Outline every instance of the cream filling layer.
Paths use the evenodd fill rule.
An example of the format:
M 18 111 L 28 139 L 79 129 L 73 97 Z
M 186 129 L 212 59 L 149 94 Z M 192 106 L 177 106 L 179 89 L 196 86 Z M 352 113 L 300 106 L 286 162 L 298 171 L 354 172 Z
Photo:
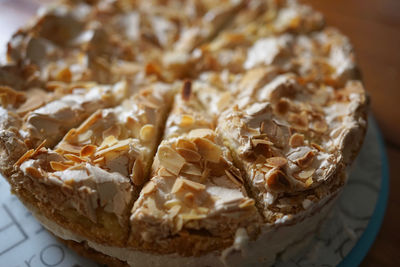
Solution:
M 155 266 L 171 267 L 176 266 L 213 266 L 218 267 L 229 266 L 233 267 L 246 266 L 269 266 L 273 264 L 279 255 L 283 255 L 286 259 L 292 255 L 296 254 L 301 248 L 305 246 L 321 223 L 327 216 L 336 200 L 338 198 L 338 194 L 326 198 L 310 208 L 306 211 L 294 217 L 285 217 L 278 221 L 273 225 L 265 225 L 262 229 L 261 233 L 255 241 L 249 240 L 246 231 L 241 228 L 237 230 L 234 243 L 232 246 L 222 251 L 216 251 L 200 257 L 183 257 L 176 254 L 162 255 L 143 252 L 129 248 L 125 248 L 109 246 L 90 241 L 62 227 L 35 211 L 36 209 L 31 206 L 26 205 L 43 226 L 55 235 L 65 240 L 71 240 L 77 242 L 85 242 L 93 249 L 104 254 L 126 262 L 131 266 L 142 266 L 146 267 Z

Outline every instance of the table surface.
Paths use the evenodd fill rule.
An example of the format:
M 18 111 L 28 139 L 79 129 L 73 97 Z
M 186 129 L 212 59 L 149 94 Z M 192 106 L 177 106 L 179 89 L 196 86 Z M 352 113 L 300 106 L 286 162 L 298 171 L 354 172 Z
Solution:
M 400 216 L 398 209 L 400 202 L 400 181 L 395 178 L 400 176 L 400 108 L 396 108 L 400 99 L 400 55 L 398 51 L 400 47 L 400 0 L 391 0 L 301 0 L 308 3 L 324 13 L 328 24 L 337 27 L 350 38 L 355 47 L 359 64 L 361 68 L 366 89 L 371 97 L 372 111 L 376 117 L 385 137 L 390 169 L 390 192 L 386 215 L 380 232 L 374 244 L 361 266 L 400 266 L 400 231 L 398 227 L 400 223 Z M 0 53 L 4 51 L 5 44 L 16 29 L 26 23 L 32 16 L 41 3 L 52 2 L 51 0 L 0 0 Z

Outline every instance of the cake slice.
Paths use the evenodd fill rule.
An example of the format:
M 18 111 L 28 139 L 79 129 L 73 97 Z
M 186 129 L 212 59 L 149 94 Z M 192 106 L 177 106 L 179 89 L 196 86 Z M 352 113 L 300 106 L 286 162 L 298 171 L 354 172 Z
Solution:
M 235 161 L 246 173 L 246 178 L 253 194 L 257 199 L 267 221 L 273 222 L 285 216 L 290 219 L 296 214 L 307 209 L 311 204 L 321 202 L 324 198 L 334 196 L 346 181 L 345 169 L 354 160 L 354 156 L 360 148 L 365 131 L 366 123 L 366 97 L 362 85 L 357 81 L 348 81 L 345 87 L 338 89 L 325 85 L 308 83 L 303 85 L 301 77 L 289 73 L 277 76 L 262 86 L 250 87 L 247 91 L 243 91 L 234 107 L 226 112 L 219 118 L 218 131 L 223 133 L 227 143 L 233 152 Z
M 214 119 L 205 113 L 205 109 L 196 96 L 196 92 L 192 93 L 187 82 L 181 95 L 176 96 L 173 110 L 168 119 L 164 139 L 159 146 L 152 169 L 152 177 L 142 190 L 139 199 L 135 202 L 130 220 L 131 224 L 131 235 L 128 243 L 131 247 L 162 254 L 175 253 L 186 256 L 200 255 L 213 250 L 221 250 L 226 247 L 232 245 L 236 232 L 241 228 L 252 237 L 256 236 L 259 219 L 259 215 L 254 204 L 254 200 L 247 196 L 241 174 L 232 162 L 229 150 L 224 146 L 214 130 Z
M 54 149 L 45 149 L 44 143 L 35 149 L 29 150 L 16 162 L 15 166 L 18 171 L 10 178 L 14 191 L 23 201 L 37 213 L 55 222 L 62 227 L 73 231 L 81 236 L 98 243 L 118 246 L 122 246 L 127 239 L 129 230 L 128 223 L 129 212 L 141 186 L 146 180 L 148 171 L 165 122 L 165 118 L 171 103 L 173 91 L 169 85 L 155 84 L 149 87 L 144 88 L 116 108 L 99 110 L 95 113 L 76 129 L 72 129 Z

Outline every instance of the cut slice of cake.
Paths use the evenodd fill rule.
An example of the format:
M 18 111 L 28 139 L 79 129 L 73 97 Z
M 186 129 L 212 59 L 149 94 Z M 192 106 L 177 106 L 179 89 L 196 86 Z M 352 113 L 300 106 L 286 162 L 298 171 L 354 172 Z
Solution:
M 366 97 L 362 85 L 357 81 L 349 81 L 344 88 L 336 89 L 327 85 L 311 84 L 303 84 L 300 77 L 290 73 L 278 76 L 262 86 L 249 88 L 241 93 L 236 106 L 226 112 L 219 118 L 218 131 L 223 133 L 227 143 L 233 151 L 235 162 L 245 170 L 247 179 L 253 192 L 262 208 L 267 221 L 272 222 L 286 215 L 295 214 L 306 209 L 309 205 L 335 193 L 345 182 L 344 171 L 360 148 L 365 131 L 366 123 L 365 113 L 366 103 Z
M 128 245 L 139 249 L 160 253 L 177 253 L 183 255 L 200 255 L 213 250 L 220 250 L 233 244 L 236 231 L 242 227 L 252 238 L 256 234 L 260 217 L 252 199 L 247 196 L 240 171 L 232 164 L 230 153 L 213 130 L 214 122 L 212 118 L 207 116 L 204 108 L 197 98 L 196 93 L 192 93 L 187 82 L 183 89 L 182 95 L 176 96 L 173 110 L 167 121 L 166 135 L 158 148 L 152 170 L 152 177 L 142 190 L 139 198 L 134 205 L 131 218 L 131 234 Z
M 54 150 L 45 148 L 44 144 L 27 152 L 19 159 L 15 165 L 18 171 L 11 178 L 13 189 L 22 200 L 40 214 L 55 222 L 59 225 L 93 241 L 108 245 L 123 246 L 129 234 L 128 219 L 133 202 L 137 198 L 138 192 L 145 181 L 172 101 L 173 90 L 171 86 L 162 84 L 154 84 L 141 90 L 119 106 L 111 109 L 103 109 L 95 113 L 76 129 L 71 129 Z

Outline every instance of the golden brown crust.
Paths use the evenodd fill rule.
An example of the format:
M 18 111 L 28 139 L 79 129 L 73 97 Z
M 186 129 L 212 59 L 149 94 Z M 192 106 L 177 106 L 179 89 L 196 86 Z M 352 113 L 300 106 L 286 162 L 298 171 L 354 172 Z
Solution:
M 246 228 L 248 236 L 255 239 L 264 225 L 258 217 L 260 212 L 267 223 L 273 223 L 286 215 L 295 217 L 290 224 L 298 223 L 297 215 L 308 211 L 309 203 L 317 204 L 336 195 L 346 183 L 345 169 L 353 162 L 361 147 L 366 132 L 368 99 L 360 81 L 352 47 L 346 37 L 333 28 L 325 28 L 322 15 L 308 7 L 289 0 L 209 1 L 84 1 L 92 5 L 83 7 L 81 1 L 66 0 L 61 2 L 63 12 L 51 8 L 31 25 L 15 34 L 8 47 L 8 56 L 13 65 L 0 67 L 0 171 L 12 185 L 12 189 L 21 200 L 37 209 L 48 219 L 88 240 L 109 246 L 128 247 L 149 253 L 197 256 L 231 247 L 238 228 Z M 157 108 L 165 103 L 149 101 L 156 95 L 145 90 L 142 101 L 148 103 L 134 118 L 126 119 L 121 112 L 122 122 L 99 127 L 96 121 L 105 121 L 98 111 L 78 128 L 73 129 L 98 108 L 118 106 L 125 96 L 129 96 L 144 84 L 154 85 L 159 81 L 172 84 L 176 79 L 187 79 L 171 113 L 167 108 L 161 111 L 161 118 L 176 113 L 181 114 L 167 124 L 162 146 L 170 146 L 169 140 L 183 137 L 192 130 L 206 128 L 225 139 L 226 143 L 214 144 L 203 136 L 171 153 L 178 156 L 165 161 L 165 168 L 153 167 L 153 180 L 144 187 L 152 160 L 138 157 L 141 143 L 158 142 L 161 135 L 154 126 L 140 120 L 159 116 Z M 209 185 L 205 180 L 222 177 L 241 187 L 243 201 L 238 207 L 251 207 L 251 220 L 239 212 L 225 221 L 218 221 L 218 211 L 207 217 L 213 205 L 192 205 L 202 199 L 209 187 L 218 192 L 210 198 L 212 203 L 223 190 L 235 188 L 225 181 Z M 86 244 L 66 241 L 71 246 L 85 255 L 112 266 L 127 266 L 124 262 L 92 250 Z M 96 82 L 112 84 L 125 83 L 126 90 L 105 94 L 94 101 L 80 102 L 81 98 L 93 99 Z M 242 172 L 219 171 L 228 165 L 235 169 L 229 156 L 223 167 L 218 166 L 219 155 L 230 147 L 236 165 Z M 170 197 L 184 187 L 180 202 L 187 201 L 190 205 L 170 206 Z M 239 153 L 236 143 L 245 134 L 253 135 L 255 130 L 258 136 L 241 143 L 248 149 Z M 140 142 L 124 141 L 116 145 L 115 141 L 126 133 L 128 128 Z M 251 170 L 262 169 L 264 177 L 257 182 L 259 188 L 252 186 Z M 117 186 L 100 187 L 112 173 L 119 173 Z M 265 112 L 264 121 L 257 119 L 241 120 L 252 112 Z M 347 105 L 350 114 L 334 116 L 343 106 L 335 108 L 335 104 Z M 326 156 L 331 158 L 320 170 L 316 158 Z M 142 201 L 155 197 L 159 208 L 145 212 L 154 201 Z M 171 186 L 164 186 L 172 171 L 176 180 Z M 341 138 L 330 138 L 343 123 Z M 248 219 L 247 228 L 236 220 L 235 216 Z M 85 178 L 99 172 L 99 183 Z M 327 146 L 336 140 L 340 140 L 326 154 Z M 286 170 L 289 164 L 296 165 L 292 174 Z M 63 141 L 55 148 L 57 156 L 52 149 L 64 135 Z M 99 167 L 92 172 L 84 164 Z M 46 139 L 48 150 L 39 145 Z M 226 213 L 232 205 L 222 205 Z M 63 171 L 76 171 L 63 177 Z M 105 198 L 95 198 L 100 191 Z M 238 128 L 241 134 L 232 137 Z M 53 31 L 61 26 L 65 31 Z M 154 155 L 152 147 L 146 153 Z M 126 164 L 121 147 L 128 159 Z M 229 112 L 240 115 L 225 116 Z M 110 152 L 107 157 L 103 156 L 104 151 Z

